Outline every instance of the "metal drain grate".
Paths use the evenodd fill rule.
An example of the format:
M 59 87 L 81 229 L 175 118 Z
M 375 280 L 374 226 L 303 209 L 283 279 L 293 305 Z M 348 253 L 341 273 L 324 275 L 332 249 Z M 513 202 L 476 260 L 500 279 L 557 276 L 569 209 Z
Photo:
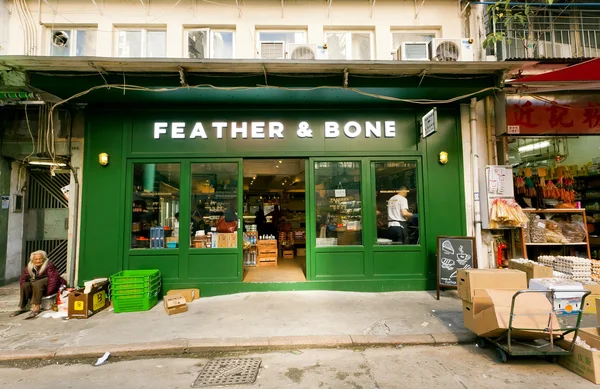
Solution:
M 193 384 L 193 388 L 213 386 L 255 383 L 261 363 L 261 358 L 219 358 L 210 361 L 206 364 Z

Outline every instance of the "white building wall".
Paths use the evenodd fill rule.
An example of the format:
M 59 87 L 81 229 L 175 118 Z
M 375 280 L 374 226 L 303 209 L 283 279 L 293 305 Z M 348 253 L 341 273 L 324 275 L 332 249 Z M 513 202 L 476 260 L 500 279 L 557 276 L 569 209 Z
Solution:
M 35 22 L 40 40 L 37 46 L 37 55 L 44 55 L 48 52 L 49 28 L 79 26 L 98 27 L 96 56 L 115 56 L 115 27 L 158 27 L 167 29 L 167 56 L 175 58 L 184 55 L 184 27 L 235 28 L 235 58 L 256 58 L 256 32 L 257 28 L 282 29 L 303 29 L 307 31 L 307 43 L 320 45 L 324 43 L 323 31 L 343 29 L 374 31 L 374 60 L 390 60 L 392 47 L 391 31 L 398 29 L 420 31 L 435 31 L 438 37 L 451 38 L 463 38 L 464 26 L 456 0 L 427 0 L 423 2 L 388 0 L 376 1 L 371 13 L 371 4 L 367 1 L 333 1 L 330 8 L 328 1 L 300 0 L 292 1 L 286 0 L 282 9 L 280 0 L 258 1 L 248 0 L 238 8 L 234 0 L 221 0 L 215 3 L 210 2 L 187 0 L 161 0 L 144 1 L 148 6 L 147 11 L 139 0 L 99 0 L 95 2 L 71 0 L 54 0 L 42 1 L 39 9 L 37 0 L 31 0 L 27 2 L 32 18 Z M 6 2 L 9 15 L 10 42 L 2 54 L 24 55 L 24 30 L 16 11 L 14 2 Z

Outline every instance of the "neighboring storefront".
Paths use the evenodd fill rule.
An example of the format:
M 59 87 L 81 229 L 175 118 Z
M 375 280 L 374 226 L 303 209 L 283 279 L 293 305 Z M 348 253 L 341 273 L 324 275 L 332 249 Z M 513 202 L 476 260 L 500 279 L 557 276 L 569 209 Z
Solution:
M 586 91 L 586 86 L 597 82 L 598 60 L 592 60 L 560 70 L 514 81 L 516 87 L 527 87 L 527 92 L 520 94 L 508 94 L 506 104 L 506 122 L 505 153 L 517 176 L 524 185 L 516 185 L 517 196 L 522 199 L 523 204 L 535 208 L 580 208 L 586 210 L 586 224 L 589 241 L 589 252 L 585 245 L 571 247 L 567 252 L 574 255 L 599 259 L 600 241 L 598 234 L 600 226 L 600 95 L 591 87 Z M 529 247 L 527 253 L 531 258 L 550 253 L 565 253 L 565 248 L 547 247 Z M 567 93 L 560 90 L 576 89 Z
M 127 269 L 161 269 L 163 288 L 200 287 L 204 296 L 249 291 L 321 289 L 363 291 L 435 289 L 437 235 L 466 236 L 468 215 L 465 209 L 465 171 L 463 161 L 463 136 L 468 119 L 460 109 L 473 96 L 482 97 L 492 92 L 503 71 L 519 64 L 480 63 L 466 64 L 356 64 L 344 78 L 347 64 L 301 65 L 307 72 L 289 71 L 285 63 L 267 79 L 265 65 L 250 60 L 237 68 L 230 64 L 207 65 L 189 61 L 186 72 L 166 73 L 174 66 L 169 62 L 127 63 L 103 60 L 105 85 L 98 84 L 99 76 L 88 71 L 76 78 L 62 72 L 34 74 L 31 83 L 64 99 L 84 90 L 72 103 L 86 103 L 78 273 L 78 283 Z M 252 229 L 252 221 L 243 222 L 254 211 L 248 191 L 248 166 L 262 159 L 304 161 L 303 176 L 293 178 L 304 182 L 304 218 L 300 225 L 305 234 L 305 282 L 244 282 L 245 232 Z M 387 201 L 405 187 L 409 210 L 416 216 L 410 226 L 410 237 L 400 244 L 389 243 Z M 204 237 L 229 212 L 239 221 L 235 234 L 211 238 L 210 248 L 200 244 L 198 219 L 204 219 Z M 420 124 L 425 114 L 437 108 L 436 132 L 423 138 Z M 72 59 L 71 72 L 83 72 L 88 63 Z M 131 74 L 132 65 L 139 69 L 154 66 L 151 74 Z M 257 88 L 245 86 L 267 84 L 283 87 Z M 199 87 L 175 87 L 187 82 Z M 327 86 L 340 83 L 354 89 Z M 119 88 L 125 77 L 128 88 Z M 172 85 L 161 93 L 159 86 Z M 278 64 L 269 64 L 271 74 Z

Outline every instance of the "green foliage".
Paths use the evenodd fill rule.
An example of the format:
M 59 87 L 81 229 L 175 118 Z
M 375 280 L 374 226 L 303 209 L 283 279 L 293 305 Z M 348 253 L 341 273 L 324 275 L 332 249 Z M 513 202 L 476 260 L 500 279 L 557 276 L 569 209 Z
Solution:
M 530 5 L 543 5 L 540 3 L 531 3 L 527 0 L 525 0 L 526 5 L 517 5 L 511 4 L 511 0 L 499 0 L 494 4 L 488 6 L 486 12 L 492 23 L 495 25 L 499 22 L 508 28 L 525 30 L 529 28 L 530 24 L 530 18 L 536 14 L 537 10 Z M 493 47 L 497 43 L 505 40 L 507 35 L 503 32 L 492 32 L 488 34 L 483 42 L 483 48 Z M 525 47 L 531 47 L 531 44 L 535 39 L 530 33 L 525 36 L 521 37 Z M 544 0 L 545 3 L 552 4 L 555 0 Z

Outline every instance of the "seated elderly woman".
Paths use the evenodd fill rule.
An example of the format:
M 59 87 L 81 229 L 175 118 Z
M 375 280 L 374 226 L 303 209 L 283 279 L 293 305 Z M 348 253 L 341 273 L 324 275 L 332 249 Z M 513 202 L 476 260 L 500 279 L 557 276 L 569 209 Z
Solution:
M 41 301 L 44 296 L 50 296 L 58 292 L 62 282 L 62 279 L 58 270 L 48 258 L 46 252 L 41 250 L 32 253 L 28 264 L 21 275 L 20 282 L 20 298 L 19 309 L 10 314 L 11 317 L 27 312 L 26 306 L 30 300 L 31 306 L 31 311 L 27 319 L 31 319 L 37 317 L 41 311 Z

